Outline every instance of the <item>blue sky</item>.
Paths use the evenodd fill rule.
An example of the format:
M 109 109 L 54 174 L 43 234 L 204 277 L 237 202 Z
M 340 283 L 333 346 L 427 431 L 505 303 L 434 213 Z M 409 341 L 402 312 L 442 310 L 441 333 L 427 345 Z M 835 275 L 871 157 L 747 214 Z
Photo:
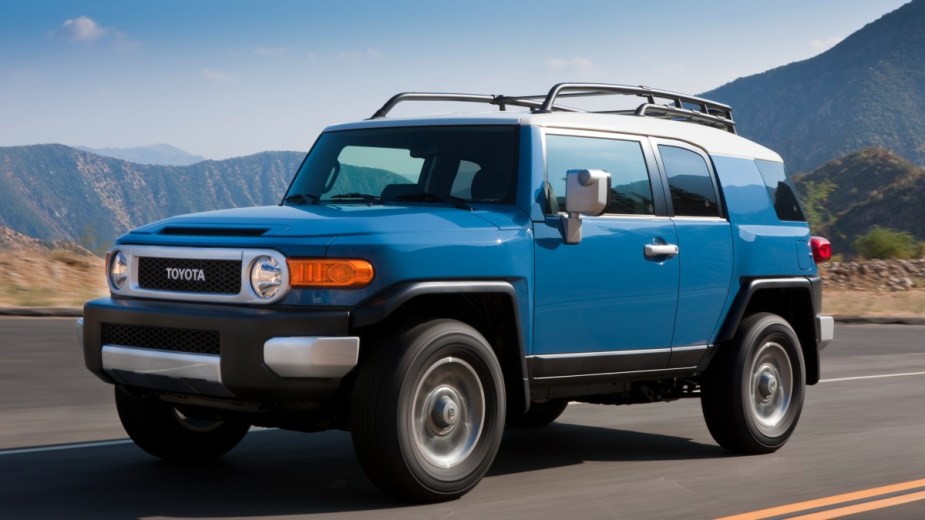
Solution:
M 0 147 L 53 142 L 102 148 L 167 143 L 215 160 L 270 150 L 306 150 L 326 125 L 369 117 L 391 94 L 408 90 L 511 94 L 542 93 L 559 81 L 588 81 L 645 85 L 687 93 L 700 93 L 741 77 L 816 55 L 872 21 L 904 4 L 906 0 L 787 0 L 751 2 L 727 0 L 569 1 L 347 1 L 56 1 L 0 0 Z

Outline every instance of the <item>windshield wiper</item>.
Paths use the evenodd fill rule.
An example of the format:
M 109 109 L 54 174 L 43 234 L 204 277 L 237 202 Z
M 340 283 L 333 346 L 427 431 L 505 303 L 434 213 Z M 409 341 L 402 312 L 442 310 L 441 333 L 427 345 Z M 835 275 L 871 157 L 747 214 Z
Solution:
M 302 194 L 297 194 L 291 195 L 285 198 L 283 202 L 293 204 L 314 204 L 319 201 L 319 197 L 315 195 L 307 193 Z
M 331 200 L 335 200 L 354 199 L 361 200 L 365 202 L 370 204 L 379 202 L 379 197 L 367 194 L 361 193 L 345 193 L 343 194 L 338 194 L 330 197 Z
M 471 210 L 471 207 L 461 198 L 449 195 L 441 195 L 433 193 L 417 192 L 419 193 L 410 193 L 399 195 L 394 200 L 411 201 L 431 202 L 435 201 L 449 204 L 459 209 Z

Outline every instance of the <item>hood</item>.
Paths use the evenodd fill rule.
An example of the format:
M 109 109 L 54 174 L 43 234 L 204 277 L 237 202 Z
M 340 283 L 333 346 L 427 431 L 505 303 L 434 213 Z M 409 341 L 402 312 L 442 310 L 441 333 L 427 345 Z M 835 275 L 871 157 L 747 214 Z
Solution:
M 464 210 L 448 206 L 432 205 L 358 205 L 345 205 L 268 206 L 222 210 L 178 216 L 159 221 L 136 229 L 130 235 L 192 235 L 270 237 L 327 237 L 351 235 L 413 232 L 418 233 L 438 233 L 480 228 L 500 229 L 515 227 L 515 221 L 524 219 L 514 207 L 491 206 L 491 212 L 484 209 Z

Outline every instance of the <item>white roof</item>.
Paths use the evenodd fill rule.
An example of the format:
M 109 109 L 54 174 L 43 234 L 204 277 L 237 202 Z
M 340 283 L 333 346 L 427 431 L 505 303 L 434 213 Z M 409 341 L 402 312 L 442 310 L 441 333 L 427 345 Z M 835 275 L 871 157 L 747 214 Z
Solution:
M 331 126 L 325 131 L 400 126 L 464 125 L 514 125 L 602 131 L 679 140 L 698 146 L 710 154 L 743 157 L 781 162 L 781 157 L 772 150 L 730 132 L 695 123 L 640 116 L 578 112 L 529 113 L 525 112 L 499 111 L 493 112 L 422 116 L 398 118 L 384 118 Z

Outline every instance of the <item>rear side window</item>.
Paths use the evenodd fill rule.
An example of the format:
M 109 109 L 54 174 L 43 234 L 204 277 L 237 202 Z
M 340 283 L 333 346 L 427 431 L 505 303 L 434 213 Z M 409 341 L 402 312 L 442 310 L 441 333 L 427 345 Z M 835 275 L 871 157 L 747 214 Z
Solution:
M 770 198 L 774 206 L 778 218 L 783 221 L 805 221 L 805 217 L 800 207 L 791 182 L 785 171 L 783 163 L 763 160 L 755 160 L 757 166 L 765 184 Z
M 659 144 L 658 148 L 667 174 L 674 213 L 677 216 L 720 217 L 720 212 L 716 190 L 709 168 L 701 155 L 684 148 Z
M 612 214 L 649 215 L 654 213 L 653 199 L 648 170 L 641 145 L 638 141 L 576 136 L 546 135 L 547 157 L 547 177 L 552 191 L 557 197 L 559 210 L 565 211 L 565 180 L 566 172 L 571 169 L 599 169 L 611 173 L 611 189 L 605 213 Z

